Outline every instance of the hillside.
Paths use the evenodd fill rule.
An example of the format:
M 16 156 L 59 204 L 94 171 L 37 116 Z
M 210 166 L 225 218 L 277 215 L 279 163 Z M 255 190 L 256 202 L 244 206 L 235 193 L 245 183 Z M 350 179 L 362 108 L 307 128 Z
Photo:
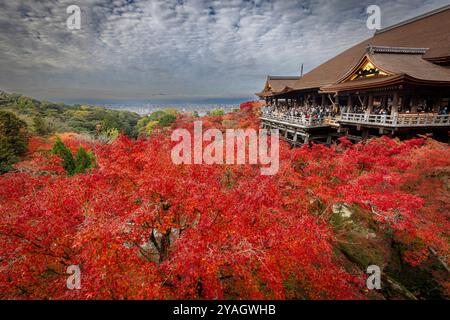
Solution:
M 177 165 L 170 159 L 174 143 L 169 136 L 173 129 L 183 128 L 192 134 L 196 117 L 180 113 L 170 128 L 155 128 L 149 137 L 137 140 L 122 136 L 111 143 L 87 142 L 75 135 L 61 137 L 73 154 L 80 144 L 95 155 L 96 165 L 84 174 L 67 175 L 60 157 L 49 154 L 50 146 L 34 138 L 28 161 L 17 163 L 12 171 L 0 177 L 0 298 L 95 299 L 436 299 L 449 298 L 448 267 L 450 149 L 448 145 L 429 139 L 396 140 L 384 137 L 353 145 L 345 139 L 329 148 L 321 145 L 292 149 L 285 143 L 280 143 L 279 172 L 272 176 L 260 175 L 259 165 Z M 259 127 L 258 109 L 247 104 L 239 112 L 200 118 L 204 129 L 215 128 L 220 130 Z M 80 290 L 65 290 L 67 265 L 80 265 L 84 284 Z M 371 265 L 379 266 L 383 271 L 381 290 L 368 290 L 366 286 L 366 268 Z
M 26 122 L 31 132 L 40 135 L 55 133 L 72 132 L 82 133 L 80 132 L 93 133 L 99 130 L 105 131 L 115 129 L 130 136 L 137 136 L 136 125 L 140 116 L 134 113 L 126 111 L 110 110 L 102 107 L 83 105 L 68 105 L 60 103 L 43 102 L 35 99 L 17 94 L 9 94 L 4 92 L 0 92 L 0 111 L 10 111 L 19 116 L 22 120 Z

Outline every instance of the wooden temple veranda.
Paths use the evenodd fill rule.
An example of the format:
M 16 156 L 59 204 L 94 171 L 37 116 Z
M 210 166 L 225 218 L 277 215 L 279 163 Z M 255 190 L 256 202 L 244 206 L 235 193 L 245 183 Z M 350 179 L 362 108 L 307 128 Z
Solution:
M 378 31 L 370 38 L 345 51 L 301 77 L 268 76 L 263 90 L 256 95 L 267 102 L 261 117 L 262 126 L 266 128 L 278 128 L 282 136 L 294 145 L 312 142 L 329 144 L 334 139 L 344 135 L 355 141 L 385 134 L 406 138 L 429 133 L 439 140 L 448 141 L 450 126 L 449 106 L 450 96 L 450 5 L 442 8 Z

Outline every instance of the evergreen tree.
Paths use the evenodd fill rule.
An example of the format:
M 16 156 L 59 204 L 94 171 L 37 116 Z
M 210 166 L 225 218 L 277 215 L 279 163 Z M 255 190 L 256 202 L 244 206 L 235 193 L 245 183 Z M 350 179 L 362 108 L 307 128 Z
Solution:
M 90 169 L 92 167 L 93 161 L 93 155 L 87 152 L 86 151 L 81 145 L 76 153 L 75 168 L 74 174 L 82 173 L 86 173 L 86 169 Z
M 33 128 L 35 132 L 39 135 L 46 135 L 50 132 L 49 131 L 48 127 L 43 118 L 43 116 L 39 115 L 37 115 L 33 117 Z
M 27 128 L 26 123 L 19 119 L 17 116 L 10 112 L 0 111 L 0 174 L 6 172 L 11 168 L 12 164 L 16 162 L 27 152 L 28 144 Z
M 51 151 L 51 153 L 56 155 L 62 158 L 63 162 L 63 167 L 68 174 L 70 175 L 74 174 L 75 170 L 75 162 L 73 156 L 71 152 L 61 140 L 59 137 L 58 137 Z

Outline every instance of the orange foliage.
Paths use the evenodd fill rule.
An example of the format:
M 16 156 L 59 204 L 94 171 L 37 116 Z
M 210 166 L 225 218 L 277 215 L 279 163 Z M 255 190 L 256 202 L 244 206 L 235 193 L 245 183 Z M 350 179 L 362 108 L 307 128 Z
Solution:
M 174 165 L 169 154 L 173 146 L 169 132 L 156 130 L 150 139 L 132 140 L 123 136 L 110 145 L 94 146 L 98 167 L 90 173 L 68 177 L 57 170 L 47 169 L 51 174 L 32 172 L 16 172 L 0 176 L 0 298 L 109 299 L 225 299 L 234 298 L 253 299 L 282 298 L 337 299 L 357 299 L 365 297 L 366 291 L 362 273 L 352 274 L 344 268 L 344 260 L 334 252 L 335 234 L 329 220 L 332 206 L 339 203 L 354 204 L 371 211 L 376 224 L 394 231 L 397 240 L 412 245 L 405 259 L 415 264 L 421 263 L 428 254 L 424 247 L 433 247 L 442 257 L 448 253 L 449 220 L 448 179 L 450 164 L 449 146 L 430 140 L 415 139 L 403 142 L 387 138 L 381 138 L 353 145 L 343 138 L 340 144 L 330 148 L 318 145 L 293 149 L 282 143 L 280 147 L 280 170 L 276 176 L 262 176 L 256 165 Z M 202 117 L 204 129 L 215 127 L 224 130 L 231 120 L 235 127 L 259 127 L 257 110 L 245 108 L 240 112 L 220 117 Z M 67 290 L 65 268 L 73 263 L 82 269 L 82 290 Z M 182 115 L 171 128 L 182 127 L 192 130 L 192 116 Z M 74 137 L 67 137 L 66 142 L 73 147 L 79 142 L 71 142 Z M 45 164 L 53 167 L 54 159 Z

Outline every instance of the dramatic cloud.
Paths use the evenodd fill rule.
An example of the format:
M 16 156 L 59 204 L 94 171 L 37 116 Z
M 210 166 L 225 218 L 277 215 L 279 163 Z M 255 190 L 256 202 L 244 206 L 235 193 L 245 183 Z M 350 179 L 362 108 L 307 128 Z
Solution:
M 76 99 L 80 98 L 123 99 L 218 97 L 244 97 L 260 90 L 267 74 L 297 75 L 303 62 L 306 72 L 348 47 L 371 36 L 373 32 L 366 27 L 366 7 L 372 4 L 380 5 L 382 12 L 382 26 L 387 26 L 448 4 L 448 0 L 369 1 L 351 0 L 332 1 L 326 0 L 223 0 L 219 1 L 193 0 L 62 0 L 33 0 L 0 1 L 0 89 L 17 92 L 48 99 Z M 66 8 L 74 3 L 82 9 L 81 31 L 69 31 L 66 25 Z

